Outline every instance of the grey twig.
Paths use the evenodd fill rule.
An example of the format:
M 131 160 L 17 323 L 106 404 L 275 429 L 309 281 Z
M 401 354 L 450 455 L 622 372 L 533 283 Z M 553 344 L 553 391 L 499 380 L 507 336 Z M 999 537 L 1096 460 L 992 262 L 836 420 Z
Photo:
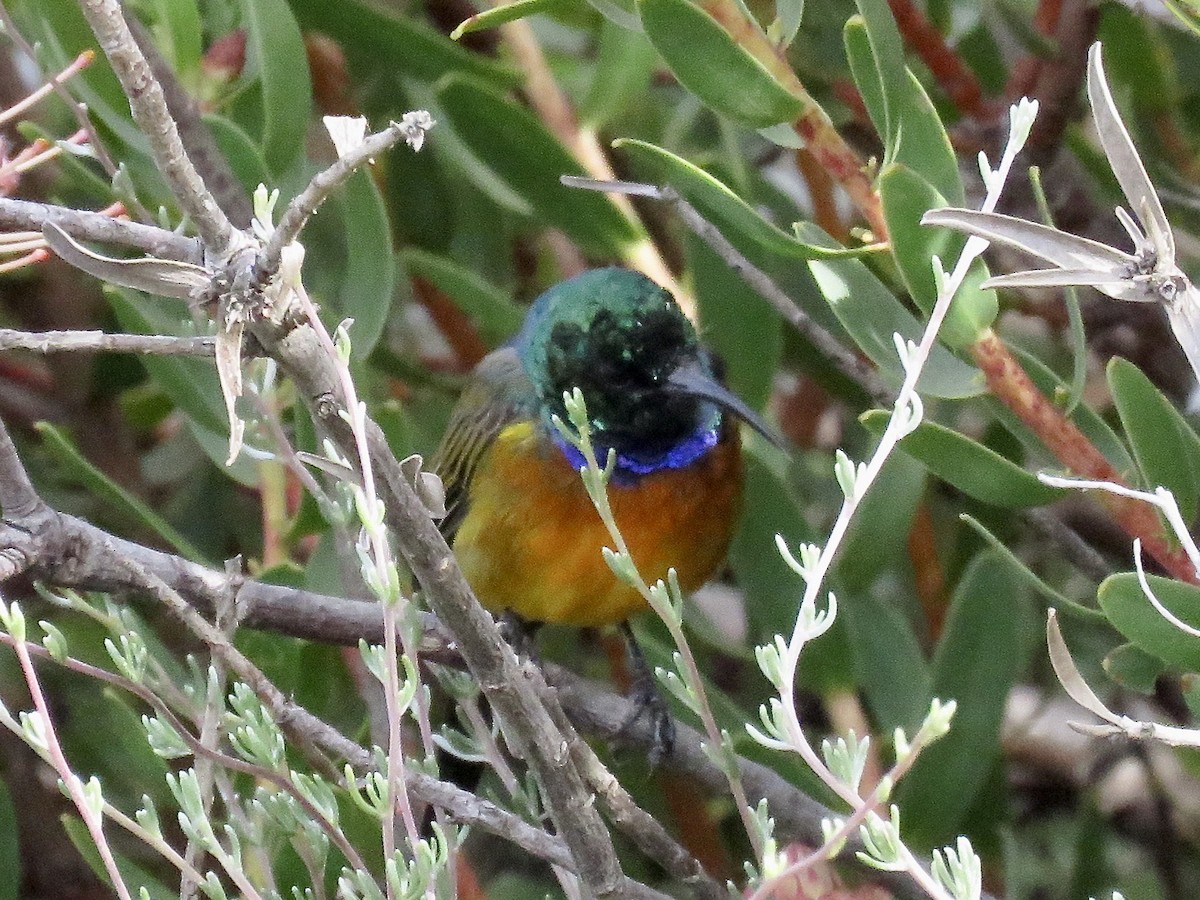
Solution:
M 210 357 L 214 355 L 215 337 L 180 337 L 165 335 L 149 335 L 110 333 L 95 331 L 63 331 L 31 332 L 9 329 L 0 329 L 0 350 L 24 350 L 44 354 L 71 352 L 124 352 L 155 355 Z
M 581 739 L 558 699 L 556 692 L 552 691 L 545 698 L 547 707 L 568 741 L 570 751 L 578 767 L 609 817 L 621 832 L 631 839 L 648 859 L 654 860 L 670 874 L 689 886 L 699 900 L 727 900 L 729 891 L 706 872 L 699 861 L 670 835 L 658 820 L 639 806 L 633 798 L 607 768 L 588 744 Z
M 56 225 L 75 239 L 118 245 L 143 252 L 158 259 L 200 264 L 203 260 L 202 245 L 198 240 L 162 228 L 114 218 L 105 214 L 24 200 L 0 197 L 0 231 L 26 230 L 40 233 L 46 224 Z
M 256 276 L 260 283 L 264 282 L 278 270 L 282 249 L 295 240 L 320 205 L 358 169 L 402 141 L 407 141 L 416 149 L 420 147 L 425 133 L 434 124 L 427 113 L 407 113 L 400 121 L 390 123 L 387 128 L 365 137 L 356 146 L 346 149 L 333 164 L 312 178 L 304 190 L 289 203 L 272 234 L 265 244 L 256 265 Z
M 110 178 L 117 174 L 118 167 L 111 157 L 95 129 L 87 113 L 86 104 L 79 103 L 59 79 L 52 77 L 47 80 L 61 100 L 70 108 L 79 126 L 88 135 L 88 142 L 100 163 Z M 34 63 L 38 62 L 37 55 L 33 46 L 28 43 L 9 14 L 4 3 L 0 1 L 0 18 L 6 34 L 21 51 Z M 145 213 L 144 219 L 149 220 L 149 214 L 144 210 L 138 210 L 139 215 Z
M 20 557 L 21 564 L 0 572 L 3 578 L 25 570 L 55 586 L 120 593 L 137 590 L 140 582 L 120 560 L 135 560 L 139 570 L 151 573 L 207 615 L 212 615 L 229 583 L 226 574 L 114 536 L 79 519 L 51 510 L 37 495 L 3 426 L 0 422 L 0 505 L 5 511 L 7 529 L 0 534 L 5 559 Z M 247 580 L 237 587 L 242 626 L 317 641 L 355 647 L 361 638 L 377 644 L 383 641 L 382 613 L 378 602 L 329 596 Z M 632 714 L 632 702 L 555 665 L 545 667 L 558 699 L 574 726 L 591 737 L 649 748 L 654 736 L 641 720 L 624 729 Z M 543 832 L 464 791 L 414 771 L 408 781 L 415 798 L 444 807 L 456 821 L 472 823 L 508 839 L 553 864 L 576 871 L 565 845 L 558 837 L 547 851 Z M 767 767 L 741 757 L 738 766 L 752 802 L 767 799 L 782 836 L 815 845 L 822 840 L 821 821 L 835 814 Z M 372 764 L 368 751 L 302 709 L 290 705 L 281 721 L 307 729 L 316 745 L 364 770 Z M 725 778 L 702 751 L 700 734 L 680 722 L 671 766 L 691 775 L 714 793 L 725 790 Z M 454 638 L 433 616 L 425 614 L 421 658 L 461 666 Z M 888 882 L 900 895 L 915 896 L 911 883 L 898 876 Z M 872 870 L 872 879 L 886 877 Z
M 793 328 L 811 342 L 844 376 L 857 385 L 877 404 L 886 408 L 896 401 L 894 393 L 869 365 L 815 321 L 764 272 L 756 266 L 727 239 L 714 224 L 705 219 L 692 205 L 672 190 L 664 190 L 661 198 L 673 205 L 683 222 L 720 257 L 757 293 L 771 304 Z
M 250 198 L 218 147 L 208 127 L 203 121 L 199 107 L 190 94 L 185 90 L 143 26 L 135 20 L 131 22 L 131 32 L 163 91 L 165 103 L 178 129 L 181 141 L 206 186 L 220 207 L 238 228 L 249 228 L 253 210 Z
M 237 231 L 212 196 L 189 158 L 167 105 L 162 88 L 132 35 L 118 0 L 80 0 L 80 7 L 127 96 L 134 121 L 148 139 L 155 162 L 185 214 L 193 221 L 208 251 L 221 259 L 232 251 Z

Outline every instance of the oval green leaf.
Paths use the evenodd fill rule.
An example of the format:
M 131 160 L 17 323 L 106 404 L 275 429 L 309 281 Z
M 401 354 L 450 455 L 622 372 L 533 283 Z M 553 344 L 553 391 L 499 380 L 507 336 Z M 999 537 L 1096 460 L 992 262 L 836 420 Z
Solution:
M 1023 583 L 1006 562 L 990 551 L 983 551 L 973 559 L 956 587 L 944 630 L 934 654 L 932 695 L 944 701 L 955 700 L 958 704 L 950 732 L 922 753 L 912 771 L 900 785 L 898 801 L 905 812 L 909 838 L 918 846 L 936 846 L 954 838 L 1000 755 L 1000 731 L 1008 692 L 1023 669 L 1036 632 Z
M 935 475 L 966 494 L 985 503 L 1006 508 L 1021 508 L 1051 503 L 1063 495 L 1065 491 L 1045 485 L 1029 472 L 985 446 L 957 432 L 936 423 L 925 421 L 901 441 L 900 448 L 922 463 Z M 882 434 L 890 417 L 887 411 L 875 409 L 862 414 L 859 419 L 868 430 L 877 435 Z
M 1189 672 L 1200 672 L 1200 638 L 1185 633 L 1164 618 L 1153 606 L 1143 592 L 1135 572 L 1116 574 L 1105 580 L 1098 589 L 1098 600 L 1110 623 L 1137 647 L 1171 665 Z M 1176 617 L 1193 628 L 1200 628 L 1200 588 L 1158 576 L 1147 575 L 1149 586 L 1162 605 Z
M 386 208 L 379 190 L 369 172 L 359 169 L 344 186 L 342 208 L 347 250 L 347 261 L 344 278 L 338 295 L 340 315 L 355 319 L 350 329 L 353 356 L 357 359 L 365 359 L 379 339 L 391 309 L 395 284 L 395 264 L 390 226 Z
M 464 35 L 492 28 L 533 15 L 551 11 L 558 7 L 569 6 L 569 0 L 516 0 L 516 2 L 501 5 L 470 16 L 458 25 L 449 35 L 452 40 L 457 41 Z
M 1151 490 L 1160 485 L 1173 493 L 1185 521 L 1190 522 L 1195 519 L 1200 498 L 1200 438 L 1173 405 L 1135 365 L 1115 356 L 1107 367 L 1108 382 L 1120 418 L 1146 486 Z
M 312 110 L 312 88 L 305 46 L 298 24 L 286 0 L 241 0 L 247 37 L 247 74 L 258 79 L 261 89 L 262 153 L 269 168 L 277 177 L 285 172 L 302 153 Z
M 425 278 L 453 300 L 458 307 L 471 318 L 485 342 L 490 346 L 495 346 L 511 337 L 520 328 L 525 312 L 505 293 L 497 289 L 473 271 L 447 258 L 413 248 L 408 248 L 401 252 L 401 261 L 410 274 Z
M 794 120 L 804 108 L 803 102 L 775 80 L 769 71 L 749 53 L 711 16 L 688 0 L 638 0 L 638 8 L 645 33 L 679 81 L 716 112 L 755 128 L 761 128 Z M 748 22 L 746 27 L 758 27 Z
M 304 29 L 320 31 L 338 40 L 353 65 L 371 66 L 381 59 L 388 59 L 399 73 L 430 83 L 449 73 L 460 72 L 473 75 L 502 86 L 516 86 L 521 80 L 519 73 L 486 57 L 467 50 L 412 16 L 393 11 L 371 0 L 293 0 L 293 8 Z
M 531 111 L 501 93 L 464 77 L 452 76 L 440 84 L 437 91 L 440 108 L 468 149 L 532 205 L 539 219 L 563 230 L 588 252 L 601 256 L 619 256 L 642 235 L 639 228 L 626 218 L 605 195 L 566 187 L 559 181 L 561 175 L 585 175 L 579 164 Z
M 820 290 L 843 326 L 859 347 L 891 382 L 898 385 L 903 381 L 904 373 L 892 338 L 895 333 L 908 340 L 919 341 L 923 327 L 877 277 L 857 259 L 811 260 L 809 266 Z M 959 359 L 942 345 L 935 343 L 928 363 L 918 383 L 920 394 L 950 399 L 961 399 L 978 395 L 986 391 L 982 372 Z M 802 231 L 802 237 L 816 236 L 817 228 L 808 225 Z
M 734 245 L 746 252 L 751 248 L 767 253 L 797 260 L 846 258 L 860 256 L 873 251 L 863 248 L 850 250 L 828 246 L 824 243 L 808 243 L 789 234 L 768 221 L 720 180 L 688 161 L 661 147 L 635 139 L 619 139 L 612 145 L 629 153 L 636 165 L 648 172 L 656 183 L 670 186 L 695 207 Z
M 1147 653 L 1132 643 L 1126 643 L 1115 648 L 1103 659 L 1103 667 L 1106 674 L 1117 684 L 1144 694 L 1152 694 L 1155 689 L 1156 680 L 1164 671 L 1166 667 L 1163 661 L 1157 657 Z
M 937 288 L 931 261 L 936 254 L 948 269 L 955 264 L 966 242 L 964 235 L 921 225 L 921 218 L 927 210 L 947 205 L 945 200 L 929 182 L 905 165 L 897 163 L 886 167 L 879 178 L 879 189 L 885 219 L 888 225 L 893 255 L 902 278 L 916 304 L 928 315 L 937 303 Z M 982 291 L 979 286 L 989 276 L 982 263 L 977 259 L 955 296 L 939 333 L 939 339 L 955 349 L 966 348 L 977 341 L 981 333 L 993 324 L 999 311 L 995 291 Z

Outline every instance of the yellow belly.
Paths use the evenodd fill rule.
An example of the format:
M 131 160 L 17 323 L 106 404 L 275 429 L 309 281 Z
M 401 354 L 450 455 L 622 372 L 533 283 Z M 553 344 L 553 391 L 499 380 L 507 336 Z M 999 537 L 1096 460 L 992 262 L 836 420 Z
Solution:
M 481 602 L 495 613 L 510 609 L 528 620 L 591 626 L 620 622 L 646 606 L 638 592 L 618 582 L 602 558 L 601 548 L 612 543 L 575 470 L 558 449 L 539 439 L 533 423 L 523 422 L 504 428 L 475 470 L 468 494 L 468 511 L 456 535 L 453 547 L 465 574 Z M 726 554 L 740 506 L 742 482 L 740 450 L 736 432 L 730 431 L 714 449 L 688 468 L 651 474 L 630 485 L 610 484 L 609 497 L 618 524 L 643 577 L 652 584 L 675 566 L 684 591 L 693 591 L 711 576 Z

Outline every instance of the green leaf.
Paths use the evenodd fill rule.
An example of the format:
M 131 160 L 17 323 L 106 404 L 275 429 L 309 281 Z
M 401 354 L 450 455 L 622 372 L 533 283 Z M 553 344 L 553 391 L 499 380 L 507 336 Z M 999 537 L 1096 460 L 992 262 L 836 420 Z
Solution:
M 1155 691 L 1157 677 L 1165 671 L 1166 667 L 1162 660 L 1142 650 L 1132 643 L 1127 643 L 1114 648 L 1103 660 L 1104 670 L 1115 683 L 1144 694 L 1151 694 Z
M 936 846 L 953 838 L 1000 755 L 1000 731 L 1008 692 L 1024 667 L 1034 632 L 1028 602 L 1022 583 L 1007 563 L 990 551 L 983 551 L 970 562 L 957 586 L 933 662 L 933 696 L 958 703 L 949 733 L 922 753 L 910 774 L 900 784 L 898 802 L 905 813 L 906 834 L 915 846 Z
M 716 112 L 755 128 L 761 128 L 796 119 L 805 106 L 802 100 L 783 87 L 761 63 L 739 45 L 726 29 L 706 12 L 688 0 L 638 0 L 638 8 L 645 33 L 680 82 Z M 758 28 L 754 23 L 746 21 L 745 28 Z
M 1137 647 L 1172 666 L 1191 672 L 1200 672 L 1200 639 L 1184 632 L 1160 615 L 1143 592 L 1135 573 L 1120 573 L 1105 580 L 1098 589 L 1098 600 L 1110 623 Z M 1149 586 L 1162 605 L 1177 618 L 1193 628 L 1200 628 L 1200 588 L 1158 576 L 1147 575 Z
M 212 432 L 228 435 L 228 426 L 225 407 L 215 366 L 211 360 L 143 355 L 139 361 L 180 410 Z M 180 334 L 182 323 L 189 321 L 184 302 L 156 298 L 150 299 L 134 291 L 122 288 L 110 288 L 105 292 L 123 329 L 127 332 L 141 334 Z
M 989 504 L 1009 508 L 1039 506 L 1053 502 L 1068 492 L 1041 483 L 1037 477 L 989 448 L 951 429 L 930 421 L 924 421 L 900 442 L 900 448 L 927 467 L 933 474 L 968 495 Z M 867 429 L 877 436 L 882 434 L 890 417 L 889 411 L 875 409 L 862 414 L 859 419 Z
M 470 150 L 532 206 L 540 222 L 562 229 L 588 252 L 600 256 L 618 257 L 643 236 L 640 228 L 624 216 L 608 198 L 600 194 L 566 187 L 559 181 L 561 174 L 585 175 L 580 165 L 548 131 L 533 112 L 491 88 L 457 75 L 441 82 L 436 93 L 443 113 Z
M 1132 11 L 1119 6 L 1102 16 L 1098 37 L 1104 44 L 1104 66 L 1109 83 L 1119 98 L 1128 99 L 1131 109 L 1136 109 L 1150 121 L 1157 116 L 1173 114 L 1183 100 L 1175 73 L 1164 64 L 1165 55 L 1161 51 L 1160 37 L 1156 30 Z M 1192 16 L 1197 11 L 1193 3 Z
M 172 64 L 177 74 L 187 87 L 195 87 L 200 74 L 202 47 L 201 41 L 202 29 L 199 10 L 196 0 L 153 0 L 153 10 L 156 21 L 153 31 L 159 43 L 164 46 L 164 55 Z
M 206 557 L 166 521 L 140 499 L 131 494 L 90 463 L 77 449 L 63 432 L 48 422 L 39 422 L 34 426 L 44 439 L 46 448 L 55 456 L 80 484 L 111 508 L 124 512 L 138 521 L 183 556 L 195 563 L 208 563 Z
M 445 258 L 413 248 L 407 248 L 401 252 L 400 258 L 410 275 L 425 278 L 454 301 L 457 306 L 471 318 L 485 342 L 490 346 L 495 346 L 514 335 L 519 329 L 524 318 L 524 310 L 506 294 L 492 286 L 473 271 Z
M 1200 495 L 1200 440 L 1189 424 L 1173 405 L 1135 365 L 1115 356 L 1107 366 L 1108 383 L 1121 421 L 1147 488 L 1165 487 L 1173 493 L 1185 521 L 1190 522 L 1195 519 Z
M 867 107 L 868 113 L 889 154 L 894 151 L 900 128 L 900 111 L 902 104 L 898 93 L 906 71 L 902 38 L 888 9 L 868 0 L 857 3 L 859 14 L 848 19 L 844 31 L 844 38 L 852 74 Z
M 516 86 L 522 79 L 516 70 L 463 48 L 418 19 L 369 0 L 293 0 L 293 9 L 303 28 L 322 32 L 338 39 L 354 67 L 377 72 L 378 60 L 386 60 L 400 74 L 431 83 L 450 72 L 466 73 L 500 86 Z
M 257 79 L 261 88 L 261 109 L 263 157 L 270 171 L 279 177 L 302 155 L 312 110 L 312 88 L 305 47 L 300 28 L 286 0 L 240 0 L 247 37 L 246 76 Z
M 886 166 L 879 179 L 879 189 L 894 258 L 902 278 L 914 301 L 928 316 L 937 302 L 937 287 L 931 260 L 936 254 L 948 270 L 954 266 L 966 242 L 964 235 L 951 233 L 947 230 L 921 226 L 921 218 L 927 210 L 948 205 L 945 199 L 920 175 L 900 163 Z M 996 291 L 979 289 L 980 284 L 989 276 L 981 261 L 976 260 L 955 297 L 939 332 L 939 339 L 954 348 L 965 348 L 975 343 L 982 332 L 993 324 L 998 313 Z
M 888 133 L 888 113 L 883 84 L 875 59 L 868 32 L 862 16 L 858 15 L 847 20 L 843 30 L 843 40 L 849 65 L 855 84 L 876 132 L 885 143 Z
M 872 251 L 862 248 L 850 250 L 838 247 L 826 237 L 823 241 L 810 243 L 788 233 L 769 222 L 721 181 L 688 161 L 660 147 L 636 139 L 618 139 L 613 146 L 627 151 L 635 161 L 650 171 L 658 184 L 670 186 L 695 207 L 732 243 L 744 252 L 750 246 L 762 252 L 797 260 L 852 258 Z
M 902 41 L 887 3 L 882 0 L 857 0 L 862 19 L 853 18 L 847 23 L 845 37 L 848 57 L 873 121 L 885 141 L 884 165 L 903 164 L 921 176 L 954 207 L 964 205 L 964 193 L 956 156 L 940 118 L 923 86 L 905 65 Z
M 632 33 L 605 19 L 600 29 L 597 59 L 589 90 L 580 106 L 579 117 L 581 124 L 592 129 L 598 129 L 620 121 L 631 104 L 644 98 L 659 57 L 644 35 Z
M 1108 621 L 1101 610 L 1089 607 L 1070 599 L 1053 588 L 1037 575 L 1005 544 L 972 516 L 964 513 L 958 517 L 988 543 L 991 548 L 1003 558 L 1034 592 L 1041 595 L 1051 606 L 1078 619 L 1094 622 Z
M 892 338 L 895 333 L 908 340 L 919 341 L 924 327 L 917 320 L 864 264 L 857 260 L 811 260 L 809 266 L 822 293 L 843 326 L 859 347 L 891 382 L 899 386 L 905 376 Z M 917 385 L 921 395 L 953 399 L 975 396 L 984 392 L 985 384 L 982 372 L 952 355 L 943 345 L 935 344 L 928 363 Z M 813 225 L 802 230 L 801 239 L 819 231 Z
M 241 127 L 229 119 L 216 114 L 206 114 L 203 119 L 210 131 L 217 145 L 239 182 L 249 195 L 260 185 L 271 185 L 272 179 L 257 144 Z
M 881 598 L 870 591 L 857 594 L 850 603 L 839 604 L 839 617 L 844 617 L 854 655 L 856 677 L 863 690 L 879 733 L 890 734 L 899 726 L 912 734 L 929 708 L 932 697 L 932 675 L 923 650 L 910 622 L 893 598 Z
M 689 236 L 686 245 L 693 281 L 693 289 L 698 305 L 700 327 L 706 342 L 727 364 L 726 377 L 728 385 L 754 409 L 761 409 L 767 401 L 783 348 L 782 317 L 713 251 L 697 237 Z
M 344 188 L 342 206 L 347 252 L 346 272 L 339 293 L 339 311 L 342 316 L 355 319 L 350 331 L 354 359 L 365 359 L 379 340 L 392 306 L 396 275 L 390 223 L 383 199 L 369 172 L 360 169 L 349 179 Z
M 459 24 L 449 35 L 452 40 L 457 41 L 464 35 L 492 28 L 536 14 L 549 12 L 569 6 L 569 0 L 515 0 L 517 1 L 489 9 L 471 16 Z

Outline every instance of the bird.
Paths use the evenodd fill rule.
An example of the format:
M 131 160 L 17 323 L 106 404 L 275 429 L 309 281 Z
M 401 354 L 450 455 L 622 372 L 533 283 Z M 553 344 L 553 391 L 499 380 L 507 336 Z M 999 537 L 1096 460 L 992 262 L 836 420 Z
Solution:
M 582 391 L 598 459 L 616 455 L 608 490 L 614 517 L 641 574 L 651 584 L 674 568 L 685 594 L 705 584 L 724 560 L 739 517 L 743 486 L 742 450 L 737 420 L 743 420 L 772 440 L 778 440 L 761 418 L 721 382 L 721 366 L 668 290 L 638 272 L 616 266 L 590 270 L 552 286 L 533 302 L 515 339 L 486 356 L 473 371 L 454 409 L 431 466 L 444 483 L 446 514 L 439 524 L 477 598 L 490 611 L 532 624 L 550 623 L 589 627 L 619 625 L 629 647 L 637 715 L 648 706 L 656 718 L 656 734 L 668 753 L 674 731 L 627 621 L 647 606 L 640 593 L 614 576 L 601 551 L 612 541 L 579 476 L 584 457 L 553 423 L 568 420 L 563 392 Z

